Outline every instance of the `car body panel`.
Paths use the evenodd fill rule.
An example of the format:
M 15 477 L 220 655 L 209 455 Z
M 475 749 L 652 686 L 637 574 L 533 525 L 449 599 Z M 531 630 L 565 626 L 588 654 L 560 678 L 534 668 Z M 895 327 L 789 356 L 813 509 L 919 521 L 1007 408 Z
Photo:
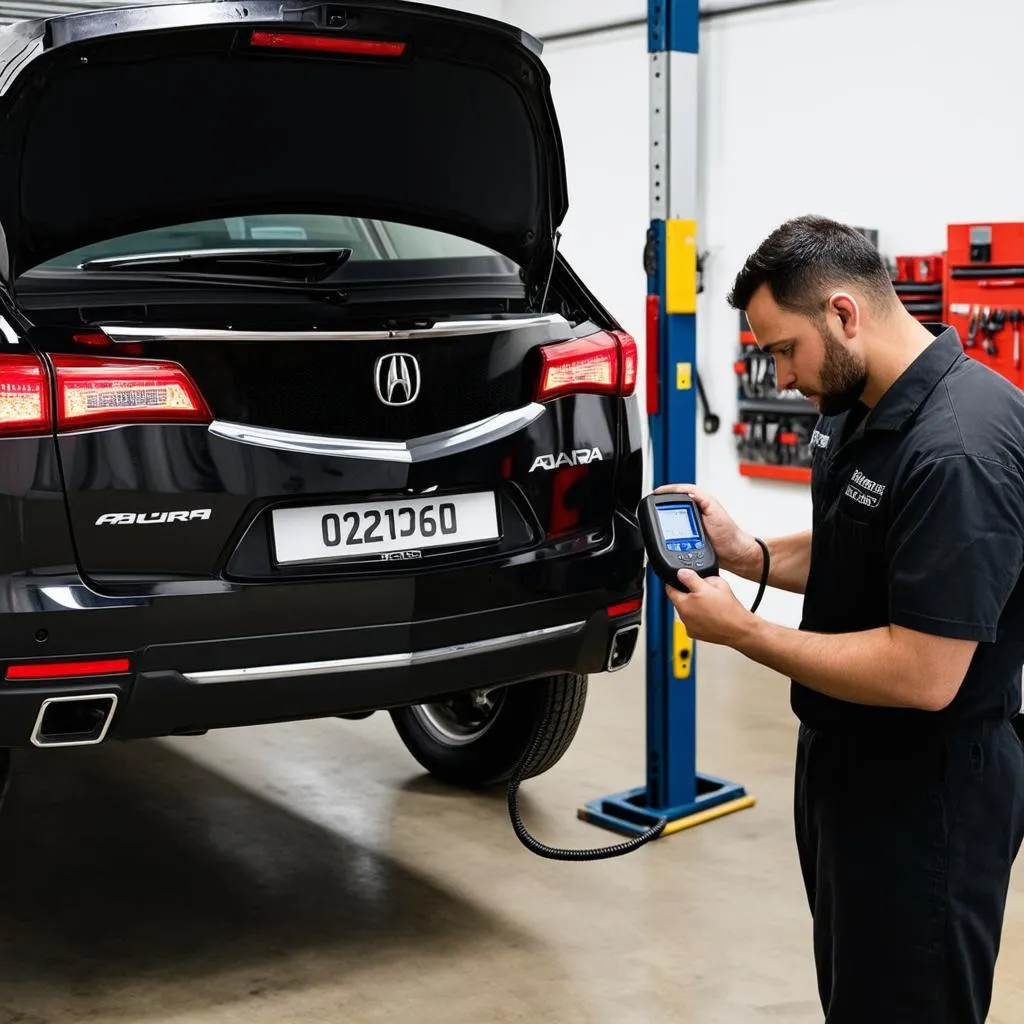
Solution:
M 534 41 L 506 25 L 417 5 L 359 0 L 339 8 L 196 3 L 75 15 L 11 28 L 0 52 L 0 110 L 7 108 L 5 158 L 20 184 L 0 207 L 0 278 L 0 342 L 0 747 L 30 744 L 44 701 L 93 694 L 117 697 L 104 739 L 126 739 L 389 708 L 560 674 L 606 672 L 618 636 L 640 623 L 645 558 L 635 514 L 644 475 L 640 412 L 632 384 L 624 388 L 631 340 L 550 243 L 566 204 L 558 127 Z M 87 159 L 38 181 L 16 175 L 61 145 L 47 134 L 61 119 L 27 119 L 59 101 L 80 114 L 94 141 L 115 129 L 96 120 L 100 91 L 134 93 L 148 61 L 180 60 L 175 69 L 233 58 L 241 69 L 279 60 L 371 96 L 379 74 L 387 117 L 398 116 L 403 77 L 429 64 L 441 78 L 494 80 L 520 122 L 499 148 L 482 155 L 461 147 L 458 121 L 500 120 L 497 107 L 452 87 L 444 146 L 390 147 L 388 159 L 437 165 L 399 188 L 380 175 L 382 152 L 366 157 L 356 178 L 305 177 L 288 163 L 329 159 L 273 116 L 264 127 L 235 91 L 249 71 L 230 84 L 247 136 L 225 132 L 223 153 L 165 133 L 171 108 L 145 99 L 162 128 L 136 132 L 115 159 L 99 144 L 109 181 Z M 126 231 L 189 231 L 188 218 L 272 217 L 284 232 L 296 217 L 337 216 L 443 232 L 489 249 L 422 258 L 351 258 L 329 282 L 275 281 L 263 273 L 241 280 L 141 266 L 80 269 L 68 250 L 126 240 Z M 239 53 L 252 25 L 284 22 L 313 31 L 321 17 L 347 19 L 342 31 L 358 38 L 399 36 L 411 41 L 407 64 Z M 186 416 L 143 415 L 170 395 L 161 383 L 89 393 L 104 417 L 92 426 L 67 418 L 66 373 L 112 366 L 179 373 L 193 406 Z M 25 402 L 19 377 L 3 374 L 10 356 L 39 363 L 41 407 L 53 404 L 34 434 L 3 433 L 4 401 Z M 275 195 L 232 183 L 256 148 L 272 145 Z M 549 392 L 541 384 L 566 345 L 584 376 Z M 201 153 L 206 174 L 185 165 L 183 190 L 172 190 L 169 154 Z M 390 138 L 364 119 L 350 141 L 353 154 Z M 210 132 L 225 112 L 185 103 L 179 127 L 198 116 Z M 517 178 L 518 196 L 506 197 L 494 161 Z M 129 167 L 144 187 L 122 202 Z M 62 152 L 80 156 L 76 124 Z M 124 661 L 119 671 L 83 663 Z M 420 99 L 399 117 L 422 116 Z M 475 195 L 467 182 L 491 175 Z

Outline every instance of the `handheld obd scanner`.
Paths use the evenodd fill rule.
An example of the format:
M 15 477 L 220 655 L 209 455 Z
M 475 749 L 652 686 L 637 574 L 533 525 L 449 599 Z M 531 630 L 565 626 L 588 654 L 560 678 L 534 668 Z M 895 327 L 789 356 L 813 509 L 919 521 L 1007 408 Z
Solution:
M 690 569 L 703 578 L 720 574 L 716 553 L 707 536 L 697 502 L 685 494 L 663 493 L 650 495 L 642 500 L 638 508 L 639 523 L 650 565 L 659 578 L 667 584 L 685 592 L 687 588 L 676 577 L 680 569 Z

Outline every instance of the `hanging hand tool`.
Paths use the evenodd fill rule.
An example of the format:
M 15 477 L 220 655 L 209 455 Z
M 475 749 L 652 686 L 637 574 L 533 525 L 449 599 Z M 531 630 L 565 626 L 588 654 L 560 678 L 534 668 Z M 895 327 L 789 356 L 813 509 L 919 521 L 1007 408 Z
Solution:
M 1021 313 L 1019 309 L 1012 309 L 1009 314 L 1009 321 L 1013 331 L 1013 361 L 1015 369 L 1019 370 L 1021 367 L 1021 350 L 1020 329 Z
M 987 354 L 992 357 L 997 356 L 998 352 L 995 340 L 996 335 L 1001 331 L 1005 323 L 1007 315 L 1006 310 L 1001 309 L 997 309 L 988 317 L 985 326 L 986 336 L 983 348 Z
M 978 325 L 977 329 L 979 334 L 984 338 L 988 328 L 991 312 L 990 307 L 984 306 L 980 311 Z
M 741 358 L 734 363 L 734 372 L 738 378 L 739 382 L 740 394 L 743 399 L 748 399 L 751 397 L 750 390 L 750 385 L 749 358 Z
M 974 306 L 972 308 L 968 325 L 965 348 L 973 348 L 975 345 L 975 338 L 979 323 L 980 307 Z
M 719 416 L 710 410 L 708 399 L 699 370 L 696 376 L 698 389 L 699 399 L 704 411 L 703 430 L 708 434 L 714 434 L 719 430 L 721 421 Z

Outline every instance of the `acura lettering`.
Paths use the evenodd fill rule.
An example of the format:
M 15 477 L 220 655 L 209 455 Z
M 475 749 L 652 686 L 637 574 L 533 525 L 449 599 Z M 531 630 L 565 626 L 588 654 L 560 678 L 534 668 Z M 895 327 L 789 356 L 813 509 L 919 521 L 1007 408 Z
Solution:
M 152 525 L 171 523 L 185 523 L 198 520 L 210 520 L 212 513 L 212 509 L 195 509 L 189 510 L 155 512 L 143 513 L 110 513 L 102 515 L 95 521 L 95 526 Z
M 531 473 L 541 470 L 551 471 L 558 468 L 585 465 L 595 462 L 603 461 L 603 455 L 598 447 L 588 449 L 582 449 L 554 454 L 541 455 L 535 459 L 530 471 Z

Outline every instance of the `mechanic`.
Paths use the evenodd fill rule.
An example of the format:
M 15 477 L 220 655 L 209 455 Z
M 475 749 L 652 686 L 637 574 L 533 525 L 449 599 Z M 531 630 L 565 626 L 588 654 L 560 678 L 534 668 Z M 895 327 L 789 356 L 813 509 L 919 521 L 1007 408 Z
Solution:
M 774 355 L 779 388 L 799 388 L 820 414 L 812 437 L 812 530 L 767 540 L 771 587 L 805 595 L 799 630 L 774 625 L 746 611 L 724 579 L 679 573 L 689 592 L 667 591 L 691 638 L 730 647 L 791 679 L 791 708 L 798 719 L 794 820 L 799 860 L 813 919 L 813 942 L 820 997 L 829 1024 L 982 1024 L 989 1010 L 1010 875 L 1024 833 L 1024 748 L 1010 721 L 1020 710 L 1024 647 L 1024 396 L 1011 383 L 965 354 L 955 329 L 922 325 L 903 309 L 877 250 L 855 230 L 823 218 L 805 217 L 786 222 L 764 241 L 738 274 L 729 302 L 745 311 L 760 349 Z M 714 497 L 691 485 L 669 485 L 696 498 L 723 570 L 758 581 L 764 558 L 758 541 L 735 523 Z

